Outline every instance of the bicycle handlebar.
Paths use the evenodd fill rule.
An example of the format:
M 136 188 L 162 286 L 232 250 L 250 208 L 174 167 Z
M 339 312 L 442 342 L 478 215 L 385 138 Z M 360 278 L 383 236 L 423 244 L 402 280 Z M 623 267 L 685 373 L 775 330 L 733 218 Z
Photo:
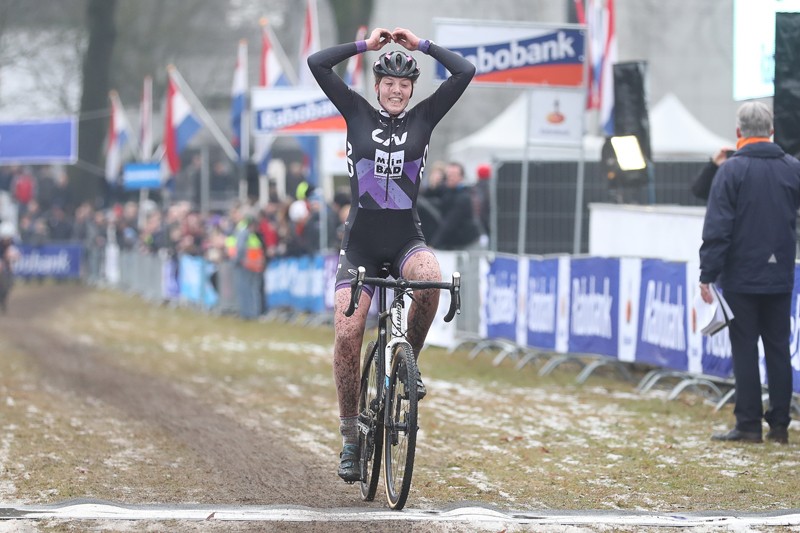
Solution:
M 445 322 L 450 322 L 456 314 L 460 314 L 461 303 L 460 296 L 461 275 L 458 271 L 453 273 L 451 282 L 422 281 L 418 280 L 392 279 L 373 277 L 366 277 L 366 271 L 364 267 L 358 267 L 357 274 L 351 282 L 351 298 L 348 308 L 344 312 L 345 316 L 350 317 L 356 311 L 364 283 L 379 287 L 410 289 L 447 289 L 450 293 L 451 297 L 449 310 L 444 318 Z

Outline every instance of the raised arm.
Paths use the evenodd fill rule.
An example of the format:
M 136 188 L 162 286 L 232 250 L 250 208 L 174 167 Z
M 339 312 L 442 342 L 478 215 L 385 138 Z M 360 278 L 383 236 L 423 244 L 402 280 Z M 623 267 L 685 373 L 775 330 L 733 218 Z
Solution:
M 393 40 L 410 51 L 418 50 L 434 58 L 446 68 L 452 75 L 439 86 L 435 92 L 421 104 L 428 106 L 428 113 L 434 125 L 442 119 L 464 92 L 474 76 L 476 70 L 475 66 L 461 56 L 428 40 L 419 38 L 409 30 L 397 27 L 392 34 Z
M 375 28 L 367 40 L 338 45 L 322 50 L 311 55 L 307 60 L 310 70 L 324 92 L 341 113 L 345 116 L 345 110 L 351 107 L 354 95 L 347 85 L 333 70 L 334 66 L 358 53 L 362 53 L 368 50 L 375 51 L 380 49 L 392 40 L 392 35 L 388 30 L 381 28 Z

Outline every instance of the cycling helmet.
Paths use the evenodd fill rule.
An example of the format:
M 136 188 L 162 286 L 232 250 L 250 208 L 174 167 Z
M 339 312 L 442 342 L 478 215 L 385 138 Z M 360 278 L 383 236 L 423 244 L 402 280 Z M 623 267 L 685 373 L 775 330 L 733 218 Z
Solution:
M 373 65 L 373 73 L 379 78 L 386 76 L 405 78 L 415 81 L 421 75 L 416 61 L 412 56 L 399 51 L 383 53 Z

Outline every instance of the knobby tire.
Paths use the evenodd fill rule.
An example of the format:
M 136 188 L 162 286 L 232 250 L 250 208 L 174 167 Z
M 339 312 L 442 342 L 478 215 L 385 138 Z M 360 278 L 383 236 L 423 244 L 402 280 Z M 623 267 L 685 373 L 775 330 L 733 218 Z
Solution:
M 392 364 L 388 394 L 385 400 L 385 407 L 389 415 L 389 422 L 384 424 L 384 479 L 388 504 L 393 510 L 400 510 L 405 506 L 410 489 L 414 462 L 417 431 L 417 416 L 418 412 L 417 385 L 419 374 L 413 351 L 409 344 L 399 343 L 393 349 Z
M 373 501 L 379 481 L 381 463 L 381 457 L 383 437 L 383 413 L 380 409 L 379 387 L 383 385 L 383 376 L 378 375 L 378 362 L 376 345 L 374 341 L 368 344 L 365 353 L 359 397 L 359 440 L 361 480 L 360 485 L 361 498 L 365 501 Z M 363 428 L 367 429 L 366 435 Z

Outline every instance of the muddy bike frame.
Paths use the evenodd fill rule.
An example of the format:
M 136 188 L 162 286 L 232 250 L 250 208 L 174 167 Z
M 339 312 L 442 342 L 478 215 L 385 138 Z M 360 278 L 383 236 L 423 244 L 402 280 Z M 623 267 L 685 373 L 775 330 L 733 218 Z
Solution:
M 363 361 L 358 415 L 360 484 L 362 498 L 367 501 L 374 499 L 383 458 L 384 484 L 388 503 L 392 509 L 401 510 L 407 501 L 412 478 L 417 429 L 418 393 L 417 384 L 419 373 L 414 352 L 407 339 L 408 319 L 404 309 L 406 296 L 413 299 L 413 290 L 437 289 L 450 291 L 450 307 L 444 320 L 449 323 L 460 310 L 460 273 L 455 272 L 450 282 L 421 281 L 388 278 L 388 266 L 384 265 L 379 277 L 366 277 L 365 268 L 360 266 L 351 284 L 351 301 L 344 315 L 351 316 L 356 310 L 364 284 L 375 286 L 378 299 L 378 325 L 377 339 L 369 343 Z M 393 298 L 388 299 L 388 289 L 393 289 Z

